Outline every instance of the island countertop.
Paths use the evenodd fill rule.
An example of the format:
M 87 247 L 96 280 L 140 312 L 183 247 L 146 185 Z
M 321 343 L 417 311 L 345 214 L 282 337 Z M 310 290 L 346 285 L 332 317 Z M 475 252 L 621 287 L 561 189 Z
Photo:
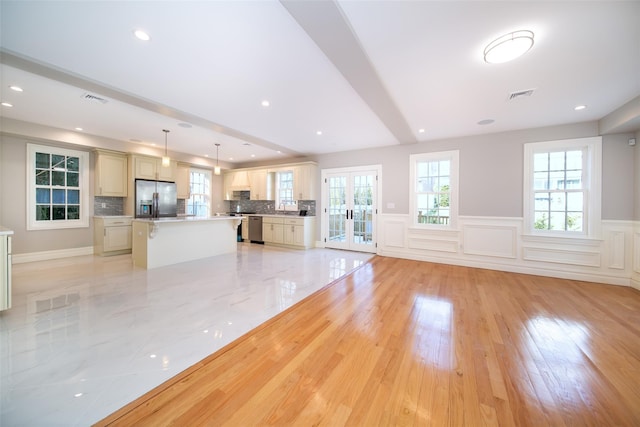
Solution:
M 242 218 L 237 216 L 222 215 L 217 216 L 204 217 L 184 216 L 173 217 L 153 218 L 136 218 L 132 221 L 136 221 L 148 223 L 159 223 L 182 222 L 187 222 L 210 221 L 217 221 L 234 219 L 239 220 Z

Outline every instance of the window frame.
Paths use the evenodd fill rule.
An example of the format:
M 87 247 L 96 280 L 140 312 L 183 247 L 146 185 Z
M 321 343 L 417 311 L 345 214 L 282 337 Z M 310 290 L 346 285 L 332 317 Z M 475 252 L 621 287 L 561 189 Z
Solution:
M 81 151 L 63 148 L 27 143 L 27 165 L 26 169 L 27 177 L 27 193 L 26 197 L 27 221 L 27 230 L 48 230 L 78 228 L 88 228 L 91 214 L 90 200 L 89 167 L 89 153 L 85 151 Z M 35 212 L 37 203 L 36 198 L 37 188 L 42 188 L 43 186 L 37 185 L 35 180 L 36 168 L 36 153 L 44 153 L 50 155 L 57 155 L 69 157 L 77 157 L 79 161 L 78 173 L 79 206 L 79 219 L 73 219 L 37 221 Z M 48 187 L 53 189 L 56 187 L 50 184 Z M 66 184 L 63 188 L 67 188 Z
M 207 202 L 206 204 L 207 208 L 207 216 L 199 216 L 194 213 L 193 215 L 200 218 L 205 218 L 211 216 L 212 206 L 212 184 L 213 175 L 211 170 L 206 169 L 189 167 L 189 171 L 190 193 L 190 197 L 185 200 L 185 208 L 187 213 L 189 213 L 189 208 L 190 202 L 193 202 L 194 196 L 199 196 L 204 195 Z M 192 178 L 192 173 L 196 173 L 203 174 L 208 178 L 209 184 L 208 186 L 209 192 L 208 194 L 204 193 L 195 192 L 193 186 L 194 181 Z
M 459 206 L 459 150 L 446 151 L 412 154 L 410 158 L 410 214 L 411 218 L 410 227 L 422 229 L 447 230 L 456 230 L 458 226 Z M 450 187 L 449 194 L 449 211 L 450 215 L 448 224 L 430 224 L 418 222 L 418 195 L 423 193 L 417 192 L 417 179 L 418 163 L 439 161 L 450 160 L 450 166 L 449 183 Z
M 524 145 L 523 192 L 523 231 L 524 235 L 564 238 L 599 239 L 601 231 L 601 194 L 602 172 L 602 137 L 593 137 L 526 143 Z M 559 230 L 549 230 L 535 229 L 534 224 L 535 219 L 534 160 L 535 154 L 544 153 L 574 151 L 583 151 L 582 161 L 583 179 L 583 231 Z
M 277 209 L 278 211 L 281 206 L 285 211 L 287 206 L 297 206 L 297 202 L 294 195 L 295 178 L 295 174 L 294 170 L 283 170 L 275 172 L 275 200 Z M 281 181 L 280 176 L 284 174 L 290 174 L 291 178 L 291 187 L 283 190 L 280 186 Z M 285 199 L 287 203 L 283 202 L 282 195 L 282 191 L 290 193 L 291 199 Z

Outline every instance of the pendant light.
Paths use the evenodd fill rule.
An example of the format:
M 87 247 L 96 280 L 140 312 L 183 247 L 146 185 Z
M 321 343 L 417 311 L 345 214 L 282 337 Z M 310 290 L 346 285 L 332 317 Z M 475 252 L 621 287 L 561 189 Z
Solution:
M 165 167 L 169 167 L 170 165 L 170 157 L 168 156 L 167 147 L 167 134 L 171 131 L 169 130 L 163 129 L 163 132 L 165 132 L 165 152 L 163 157 L 162 158 L 162 166 Z
M 218 156 L 219 152 L 219 148 L 220 144 L 218 143 L 216 143 L 216 165 L 214 169 L 214 173 L 215 175 L 219 175 L 221 174 L 221 170 L 219 165 L 218 164 L 219 159 Z

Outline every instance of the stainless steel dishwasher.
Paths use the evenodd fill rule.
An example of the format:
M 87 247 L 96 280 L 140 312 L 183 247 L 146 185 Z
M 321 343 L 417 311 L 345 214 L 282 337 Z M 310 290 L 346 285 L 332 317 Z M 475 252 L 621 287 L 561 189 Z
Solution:
M 262 230 L 262 224 L 263 220 L 261 216 L 248 216 L 249 226 L 249 241 L 253 242 L 263 243 Z

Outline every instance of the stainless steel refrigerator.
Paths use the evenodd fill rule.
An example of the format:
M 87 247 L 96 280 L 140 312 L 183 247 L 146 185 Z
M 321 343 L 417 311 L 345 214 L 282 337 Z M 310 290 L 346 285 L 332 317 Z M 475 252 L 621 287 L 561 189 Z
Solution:
M 175 182 L 156 181 L 136 179 L 135 194 L 136 199 L 135 218 L 152 218 L 173 217 L 177 217 L 177 188 Z

